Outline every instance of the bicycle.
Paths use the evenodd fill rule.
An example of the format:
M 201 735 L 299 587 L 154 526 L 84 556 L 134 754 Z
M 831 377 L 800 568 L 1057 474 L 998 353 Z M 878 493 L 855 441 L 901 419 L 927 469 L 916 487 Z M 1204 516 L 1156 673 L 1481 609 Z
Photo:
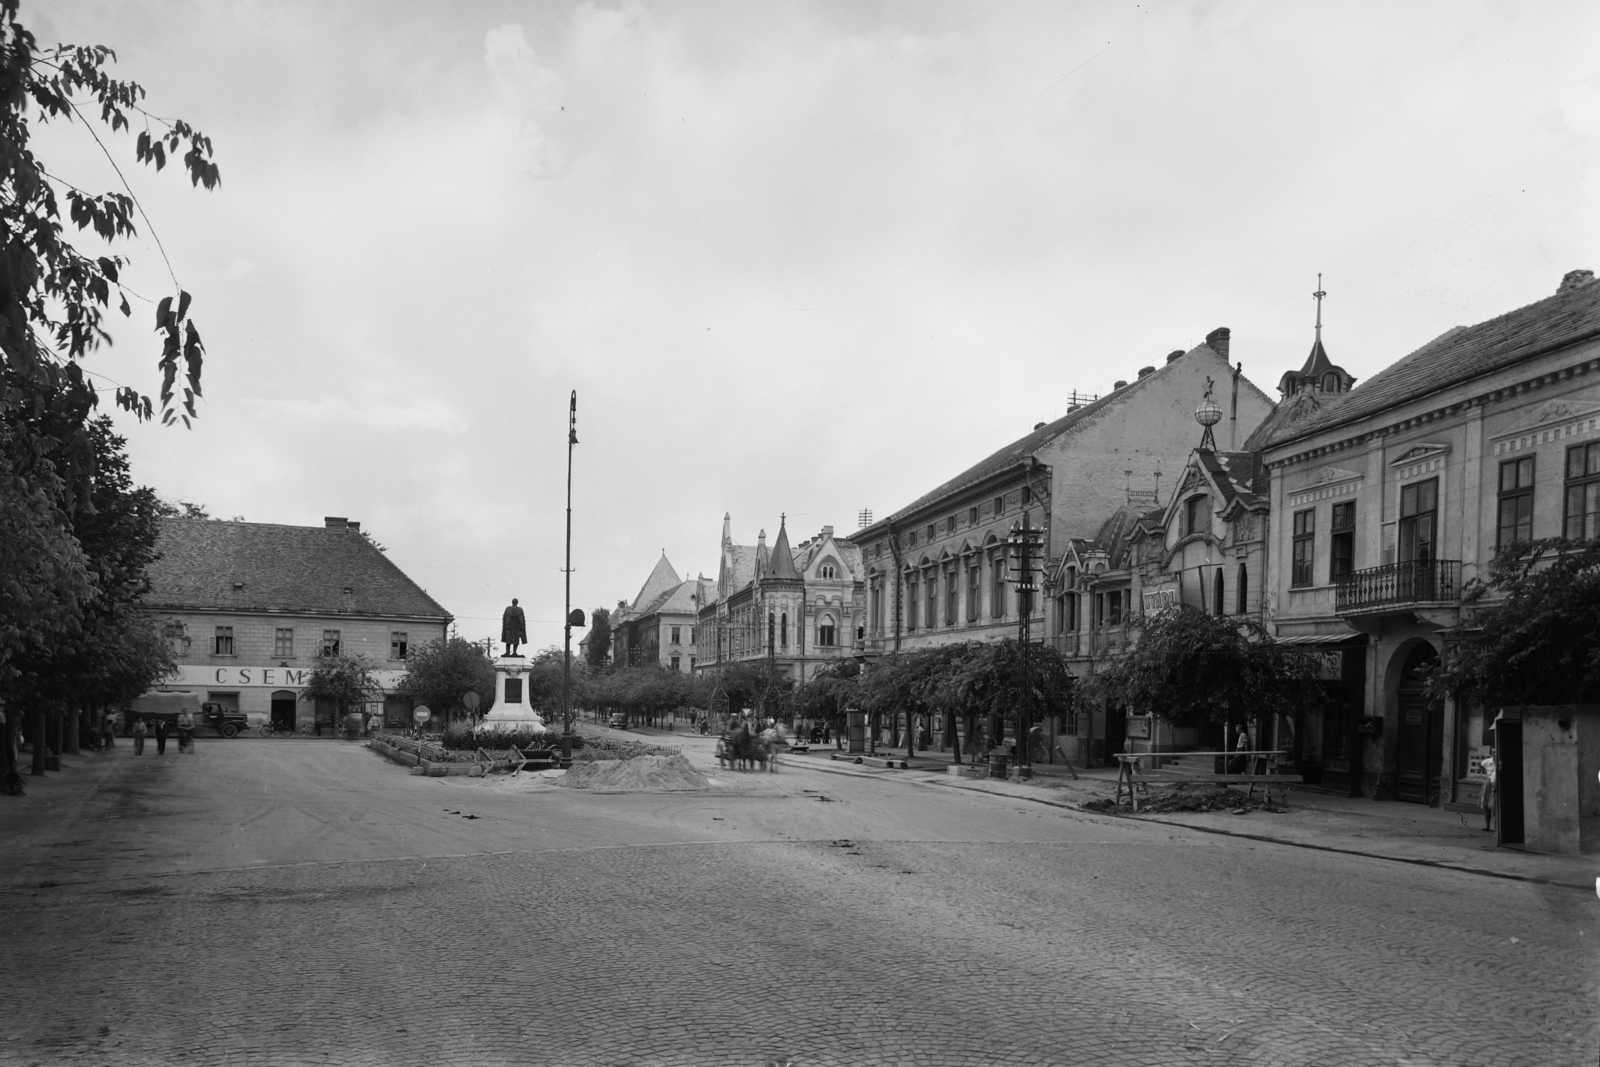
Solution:
M 262 737 L 269 738 L 275 735 L 293 737 L 295 732 L 291 726 L 275 723 L 270 719 L 261 724 L 258 728 Z

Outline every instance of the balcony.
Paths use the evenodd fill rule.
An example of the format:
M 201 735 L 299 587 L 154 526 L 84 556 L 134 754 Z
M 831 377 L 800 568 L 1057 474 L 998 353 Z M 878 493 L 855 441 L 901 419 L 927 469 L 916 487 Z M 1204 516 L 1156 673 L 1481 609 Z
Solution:
M 1399 562 L 1360 570 L 1338 577 L 1335 582 L 1335 611 L 1342 615 L 1399 613 L 1422 607 L 1454 606 L 1459 603 L 1461 592 L 1461 562 L 1453 559 Z

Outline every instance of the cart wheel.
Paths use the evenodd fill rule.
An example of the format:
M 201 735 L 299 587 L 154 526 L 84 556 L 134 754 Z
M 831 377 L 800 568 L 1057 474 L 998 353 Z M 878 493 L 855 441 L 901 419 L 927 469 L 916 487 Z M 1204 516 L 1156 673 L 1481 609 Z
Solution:
M 220 730 L 222 737 L 230 739 L 235 737 L 239 733 L 237 723 L 229 722 L 223 724 Z

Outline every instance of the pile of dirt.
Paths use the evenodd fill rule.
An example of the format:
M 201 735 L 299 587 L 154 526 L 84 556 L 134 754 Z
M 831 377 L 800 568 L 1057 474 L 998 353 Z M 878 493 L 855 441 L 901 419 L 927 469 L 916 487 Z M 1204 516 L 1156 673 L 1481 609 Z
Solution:
M 1196 812 L 1231 811 L 1235 813 L 1246 813 L 1252 811 L 1278 811 L 1263 797 L 1252 798 L 1238 790 L 1216 786 L 1191 787 L 1180 785 L 1174 789 L 1140 796 L 1138 814 L 1162 814 Z M 1120 806 L 1112 797 L 1084 802 L 1079 806 L 1082 811 L 1132 813 L 1132 807 L 1125 799 Z
M 680 754 L 666 756 L 645 755 L 625 760 L 600 760 L 588 763 L 575 763 L 569 771 L 556 781 L 557 785 L 567 788 L 615 792 L 648 792 L 706 790 L 710 788 L 710 782 Z

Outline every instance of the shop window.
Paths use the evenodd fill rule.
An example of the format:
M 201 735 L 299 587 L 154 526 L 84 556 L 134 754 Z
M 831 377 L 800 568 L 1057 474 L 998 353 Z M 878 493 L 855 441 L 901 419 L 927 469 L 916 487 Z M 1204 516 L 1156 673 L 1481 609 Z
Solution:
M 1314 508 L 1294 513 L 1293 518 L 1291 587 L 1302 587 L 1311 586 L 1313 579 L 1312 569 L 1314 552 Z
M 276 628 L 274 640 L 274 657 L 280 659 L 293 659 L 294 653 L 293 628 Z
M 325 629 L 322 634 L 321 657 L 336 657 L 340 655 L 340 648 L 341 644 L 340 631 L 335 629 Z
M 214 654 L 218 656 L 231 656 L 235 655 L 233 626 L 216 626 L 214 638 Z
M 394 660 L 403 660 L 407 658 L 408 646 L 408 632 L 394 630 L 391 634 L 391 647 L 390 658 Z
M 1354 572 L 1355 509 L 1355 502 L 1334 504 L 1331 510 L 1330 535 L 1330 582 Z
M 1532 523 L 1535 462 L 1534 457 L 1529 456 L 1501 463 L 1499 469 L 1497 548 L 1517 542 L 1532 541 Z

